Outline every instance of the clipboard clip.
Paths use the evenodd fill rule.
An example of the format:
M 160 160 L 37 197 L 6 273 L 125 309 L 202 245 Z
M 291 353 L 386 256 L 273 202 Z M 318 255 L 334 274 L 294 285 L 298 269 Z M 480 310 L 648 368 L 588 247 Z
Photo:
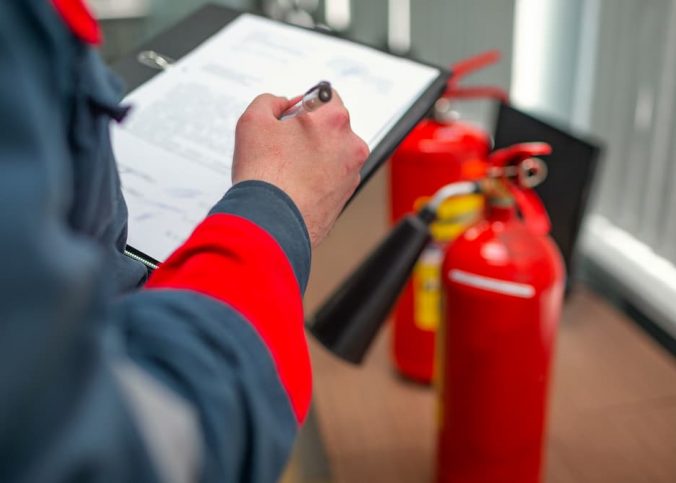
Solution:
M 175 62 L 175 60 L 169 57 L 160 54 L 155 51 L 151 50 L 144 50 L 139 53 L 137 57 L 137 61 L 142 64 L 148 67 L 158 70 L 164 71 L 170 68 Z

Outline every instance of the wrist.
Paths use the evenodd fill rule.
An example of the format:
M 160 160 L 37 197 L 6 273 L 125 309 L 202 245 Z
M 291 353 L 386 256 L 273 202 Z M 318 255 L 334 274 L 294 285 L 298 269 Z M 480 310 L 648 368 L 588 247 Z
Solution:
M 248 219 L 266 231 L 274 238 L 284 251 L 292 266 L 302 292 L 304 292 L 308 281 L 311 261 L 311 246 L 310 237 L 303 217 L 297 205 L 288 194 L 278 187 L 265 181 L 255 180 L 247 180 L 236 183 L 212 209 L 209 214 L 224 213 L 236 215 Z

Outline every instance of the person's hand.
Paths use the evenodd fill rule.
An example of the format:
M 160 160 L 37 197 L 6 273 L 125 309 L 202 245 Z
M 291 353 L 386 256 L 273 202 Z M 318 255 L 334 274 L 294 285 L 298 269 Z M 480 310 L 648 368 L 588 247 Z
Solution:
M 302 214 L 314 248 L 324 239 L 343 207 L 360 182 L 360 171 L 369 153 L 368 145 L 351 130 L 348 112 L 335 92 L 330 102 L 316 111 L 282 121 L 277 118 L 296 101 L 265 94 L 258 97 L 250 104 L 237 123 L 232 178 L 233 183 L 249 180 L 260 180 L 268 182 L 282 189 L 294 202 Z

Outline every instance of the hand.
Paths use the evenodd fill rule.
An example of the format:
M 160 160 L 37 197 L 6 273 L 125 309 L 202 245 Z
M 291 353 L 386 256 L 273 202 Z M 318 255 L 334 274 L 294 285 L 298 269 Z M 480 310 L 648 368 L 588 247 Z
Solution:
M 299 209 L 305 221 L 313 247 L 317 246 L 326 236 L 346 203 L 360 182 L 360 171 L 369 153 L 368 145 L 351 130 L 348 113 L 336 91 L 329 103 L 316 111 L 283 121 L 278 119 L 284 111 L 296 102 L 266 94 L 258 97 L 251 103 L 237 123 L 232 178 L 233 183 L 249 180 L 260 180 L 268 182 L 282 189 L 294 202 Z

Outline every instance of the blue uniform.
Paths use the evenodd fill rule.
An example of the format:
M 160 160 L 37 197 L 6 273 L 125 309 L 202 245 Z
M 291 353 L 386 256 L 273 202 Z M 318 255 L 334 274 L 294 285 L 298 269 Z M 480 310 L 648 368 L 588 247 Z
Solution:
M 100 481 L 121 482 L 185 481 L 256 482 L 276 481 L 283 469 L 296 432 L 307 411 L 311 392 L 309 360 L 303 331 L 302 296 L 309 275 L 310 245 L 303 219 L 292 201 L 279 189 L 261 182 L 243 182 L 229 191 L 180 249 L 149 279 L 145 266 L 124 256 L 127 213 L 109 140 L 109 122 L 123 118 L 126 109 L 119 106 L 121 87 L 88 44 L 76 35 L 50 0 L 2 0 L 0 8 L 0 482 Z

